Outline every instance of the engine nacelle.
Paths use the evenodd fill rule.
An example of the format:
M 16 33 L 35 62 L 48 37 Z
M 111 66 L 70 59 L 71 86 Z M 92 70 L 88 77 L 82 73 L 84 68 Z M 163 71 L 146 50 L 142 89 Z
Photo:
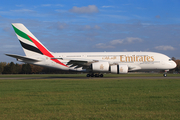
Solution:
M 126 65 L 112 65 L 110 68 L 110 72 L 112 73 L 119 74 L 128 73 L 128 66 Z
M 109 63 L 107 62 L 94 62 L 96 63 L 92 63 L 91 66 L 92 70 L 95 71 L 105 72 L 109 72 Z

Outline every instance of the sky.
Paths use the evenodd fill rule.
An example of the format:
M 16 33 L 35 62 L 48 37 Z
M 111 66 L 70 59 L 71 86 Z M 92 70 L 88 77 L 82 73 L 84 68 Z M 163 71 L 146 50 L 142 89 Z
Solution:
M 30 0 L 5 0 L 0 2 L 0 46 L 0 62 L 16 62 L 16 60 L 5 55 L 6 53 L 22 55 L 25 55 L 12 27 L 11 23 L 23 23 L 49 51 L 54 52 L 122 52 L 141 51 L 156 52 L 164 54 L 170 57 L 175 57 L 176 59 L 180 59 L 180 12 L 180 0 L 38 0 L 34 1 Z

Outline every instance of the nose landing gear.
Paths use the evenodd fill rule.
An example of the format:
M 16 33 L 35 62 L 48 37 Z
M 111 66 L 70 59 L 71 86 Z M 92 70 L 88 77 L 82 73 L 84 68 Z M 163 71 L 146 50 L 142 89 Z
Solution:
M 163 76 L 166 77 L 167 77 L 167 73 L 164 73 Z
M 167 77 L 167 71 L 168 71 L 170 70 L 165 70 L 165 73 L 162 75 L 165 77 Z

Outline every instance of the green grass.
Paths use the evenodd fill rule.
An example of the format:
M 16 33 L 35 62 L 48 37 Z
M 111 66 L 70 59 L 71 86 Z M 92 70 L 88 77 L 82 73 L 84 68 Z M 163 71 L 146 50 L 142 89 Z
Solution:
M 91 79 L 40 79 L 4 80 L 0 79 L 0 119 L 19 120 L 26 119 L 30 120 L 34 119 L 38 120 L 42 119 L 44 120 L 75 119 L 79 120 L 84 119 L 91 119 L 95 120 L 104 119 L 110 120 L 109 119 L 152 119 L 150 120 L 158 119 L 171 120 L 180 118 L 180 80 L 171 78 L 169 79 L 163 79 L 163 77 L 160 79 L 124 79 L 126 80 L 115 78 L 117 79 L 95 79 L 97 78 Z

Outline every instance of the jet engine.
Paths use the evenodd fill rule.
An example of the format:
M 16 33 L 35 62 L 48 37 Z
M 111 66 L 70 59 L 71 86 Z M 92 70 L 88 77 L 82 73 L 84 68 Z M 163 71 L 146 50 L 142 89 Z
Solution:
M 95 71 L 105 72 L 109 72 L 109 63 L 107 62 L 94 62 L 96 63 L 92 63 L 91 66 L 92 70 Z
M 118 64 L 120 65 L 114 65 L 110 66 L 110 72 L 113 73 L 117 74 L 128 73 L 128 66 L 126 65 L 122 65 Z

